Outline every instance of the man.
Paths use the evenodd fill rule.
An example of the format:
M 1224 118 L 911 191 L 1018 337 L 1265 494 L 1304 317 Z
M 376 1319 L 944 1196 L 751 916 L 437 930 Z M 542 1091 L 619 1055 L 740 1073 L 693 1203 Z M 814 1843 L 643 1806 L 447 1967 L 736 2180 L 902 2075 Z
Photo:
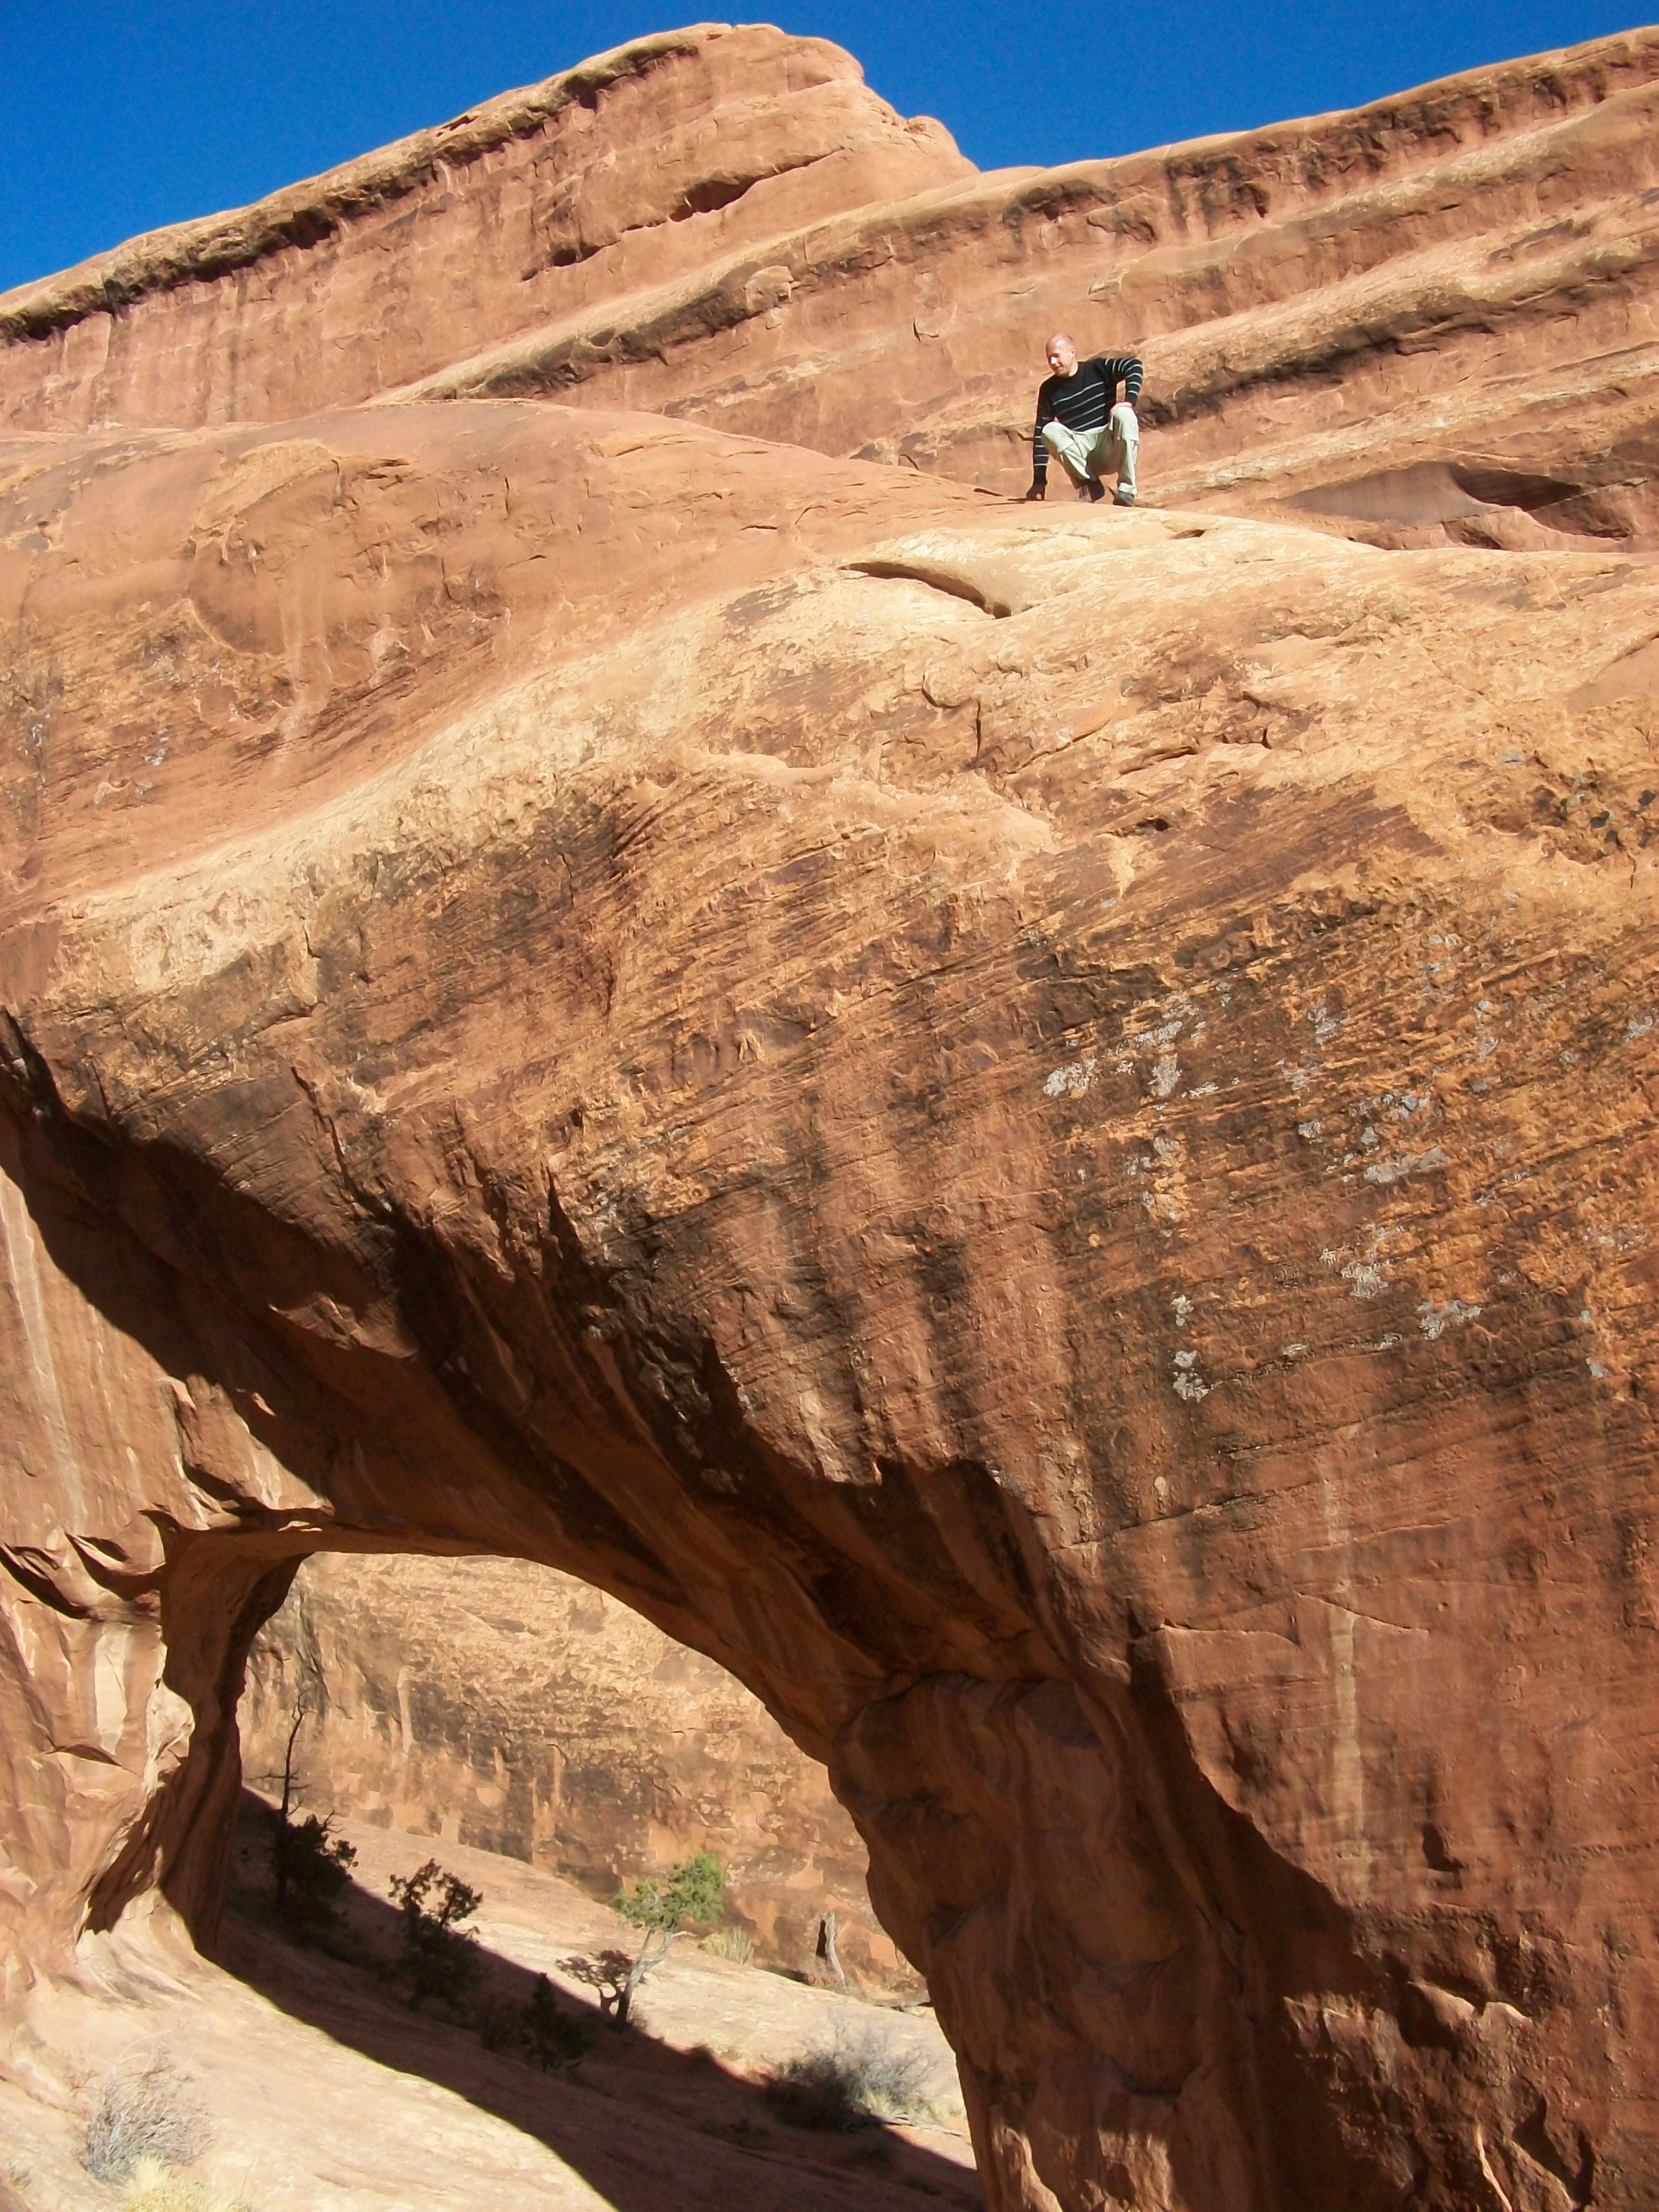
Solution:
M 1096 356 L 1080 363 L 1073 340 L 1062 332 L 1050 338 L 1045 352 L 1052 373 L 1039 387 L 1033 436 L 1033 480 L 1025 499 L 1037 501 L 1045 498 L 1048 457 L 1054 453 L 1079 487 L 1079 496 L 1097 501 L 1106 495 L 1101 472 L 1109 468 L 1118 475 L 1115 503 L 1128 507 L 1135 503 L 1139 428 L 1134 406 L 1141 388 L 1143 368 L 1138 357 Z M 1115 400 L 1120 381 L 1124 387 L 1124 400 Z

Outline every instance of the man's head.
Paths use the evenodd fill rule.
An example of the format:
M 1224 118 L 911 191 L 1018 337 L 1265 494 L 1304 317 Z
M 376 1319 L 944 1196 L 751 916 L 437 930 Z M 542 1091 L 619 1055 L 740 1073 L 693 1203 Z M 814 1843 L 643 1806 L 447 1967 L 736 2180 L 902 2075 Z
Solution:
M 1067 378 L 1075 373 L 1078 364 L 1078 356 L 1073 339 L 1065 333 L 1057 333 L 1048 340 L 1046 349 L 1047 359 L 1053 373 Z

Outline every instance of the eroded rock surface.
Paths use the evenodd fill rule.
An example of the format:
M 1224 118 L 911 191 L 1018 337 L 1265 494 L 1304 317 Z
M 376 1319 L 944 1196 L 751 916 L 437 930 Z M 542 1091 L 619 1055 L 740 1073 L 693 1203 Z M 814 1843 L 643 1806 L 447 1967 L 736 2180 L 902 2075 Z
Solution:
M 877 1909 L 930 1984 L 961 2068 L 991 2203 L 1004 2208 L 1645 2207 L 1659 2194 L 1654 1729 L 1655 805 L 1654 569 L 1615 538 L 1558 550 L 1381 550 L 1316 529 L 1206 513 L 1004 507 L 950 482 L 600 404 L 426 396 L 274 422 L 20 430 L 0 445 L 0 623 L 6 639 L 3 1207 L 7 1856 L 0 1932 L 15 2067 L 52 2078 L 51 1989 L 167 1896 L 210 1938 L 237 1775 L 233 1712 L 248 1641 L 313 1549 L 501 1552 L 591 1581 L 738 1674 L 830 1772 L 870 1846 Z M 1559 77 L 1562 128 L 1601 129 L 1614 195 L 1649 156 L 1613 127 L 1643 91 L 1650 33 L 1393 107 L 1427 168 L 1447 100 L 1498 117 Z
M 726 1870 L 726 1916 L 750 1934 L 757 1960 L 834 1978 L 817 1961 L 823 1916 L 834 1913 L 837 1954 L 862 1984 L 915 1990 L 915 1982 L 868 1906 L 866 1851 L 819 1765 L 803 1757 L 750 1693 L 700 1653 L 675 1644 L 601 1590 L 521 1562 L 321 1555 L 307 1566 L 254 1645 L 238 1717 L 245 1773 L 276 1789 L 297 1720 L 291 1771 L 303 1778 L 302 1806 L 507 1856 L 572 1878 L 607 1904 L 620 1884 L 708 1848 Z
M 64 275 L 0 296 L 0 388 L 8 418 L 25 428 L 280 419 L 369 398 L 507 337 L 575 316 L 605 325 L 617 305 L 679 279 L 701 286 L 711 264 L 744 260 L 732 319 L 756 313 L 756 245 L 975 173 L 941 125 L 926 118 L 906 123 L 865 87 L 856 61 L 826 41 L 790 38 L 767 26 L 702 26 L 643 40 L 243 210 L 143 237 Z

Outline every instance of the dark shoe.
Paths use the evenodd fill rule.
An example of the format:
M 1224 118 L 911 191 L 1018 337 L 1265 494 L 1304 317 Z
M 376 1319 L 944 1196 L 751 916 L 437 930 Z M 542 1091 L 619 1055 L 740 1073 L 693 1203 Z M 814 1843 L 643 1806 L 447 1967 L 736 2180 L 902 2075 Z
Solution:
M 1136 504 L 1136 493 L 1120 487 L 1115 493 L 1115 503 L 1120 507 L 1131 507 Z
M 1084 489 L 1090 501 L 1097 502 L 1104 498 L 1106 488 L 1103 483 L 1097 479 L 1091 478 Z

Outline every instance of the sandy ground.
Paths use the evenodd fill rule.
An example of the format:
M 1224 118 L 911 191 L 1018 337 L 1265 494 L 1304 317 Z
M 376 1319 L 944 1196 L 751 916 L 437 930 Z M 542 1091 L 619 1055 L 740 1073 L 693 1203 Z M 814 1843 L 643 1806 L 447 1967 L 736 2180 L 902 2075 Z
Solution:
M 600 2027 L 574 2077 L 543 2074 L 512 2054 L 487 2051 L 474 2031 L 408 2010 L 386 1974 L 292 1944 L 253 1912 L 229 1915 L 218 1966 L 197 1958 L 163 1921 L 107 1940 L 93 1953 L 88 1987 L 60 1996 L 41 2016 L 49 2046 L 90 2085 L 112 2063 L 131 2068 L 165 2050 L 209 2113 L 214 2136 L 191 2177 L 259 2212 L 387 2212 L 390 2208 L 501 2212 L 503 2206 L 632 2212 L 902 2212 L 981 2203 L 947 2046 L 928 2010 L 902 2011 L 714 1958 L 683 1941 L 642 1990 L 631 2033 Z M 345 1823 L 359 1856 L 349 1919 L 368 1946 L 387 1951 L 394 1931 L 387 1883 L 432 1856 L 484 1893 L 477 1922 L 487 1990 L 506 2006 L 521 2003 L 539 1972 L 597 2022 L 597 2002 L 580 1962 L 632 1942 L 619 1917 L 554 1877 L 494 1856 Z M 761 2087 L 785 2060 L 830 2046 L 863 2048 L 871 2041 L 912 2057 L 933 2108 L 928 2123 L 827 2133 L 787 2123 Z M 113 2212 L 124 2192 L 91 2181 L 76 2158 L 80 2116 L 0 2086 L 0 2172 L 30 2212 Z

